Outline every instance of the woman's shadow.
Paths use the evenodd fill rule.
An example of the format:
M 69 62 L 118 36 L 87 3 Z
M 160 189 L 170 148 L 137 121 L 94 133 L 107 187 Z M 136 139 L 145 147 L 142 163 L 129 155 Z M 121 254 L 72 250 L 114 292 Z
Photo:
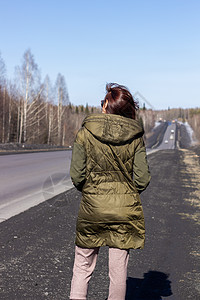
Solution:
M 171 283 L 168 279 L 169 275 L 161 272 L 155 271 L 150 271 L 146 273 L 144 273 L 144 278 L 142 279 L 128 277 L 127 281 L 126 300 L 162 300 L 162 296 L 166 297 L 172 295 L 171 287 Z

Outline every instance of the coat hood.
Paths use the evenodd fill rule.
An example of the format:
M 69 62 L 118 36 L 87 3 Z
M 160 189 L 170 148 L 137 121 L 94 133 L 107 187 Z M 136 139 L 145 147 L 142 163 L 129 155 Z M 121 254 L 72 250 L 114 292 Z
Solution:
M 125 143 L 130 140 L 140 137 L 144 134 L 144 131 L 142 123 L 140 120 L 135 120 L 121 116 L 113 114 L 91 114 L 86 117 L 82 123 L 82 127 L 84 127 L 94 135 L 98 139 L 103 142 L 106 142 L 114 144 L 118 144 Z

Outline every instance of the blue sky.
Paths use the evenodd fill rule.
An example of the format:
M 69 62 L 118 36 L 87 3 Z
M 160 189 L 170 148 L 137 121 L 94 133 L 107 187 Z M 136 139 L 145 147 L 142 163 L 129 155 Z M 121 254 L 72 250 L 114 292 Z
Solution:
M 70 99 L 73 104 L 87 104 L 97 106 L 105 94 L 105 83 L 110 82 L 116 82 L 127 86 L 133 94 L 138 91 L 157 109 L 166 109 L 170 107 L 200 107 L 200 0 L 194 0 L 111 0 L 0 0 L 0 49 L 1 55 L 6 65 L 8 78 L 13 78 L 15 66 L 21 65 L 24 53 L 29 47 L 41 71 L 43 79 L 47 73 L 53 84 L 59 72 L 65 76 Z

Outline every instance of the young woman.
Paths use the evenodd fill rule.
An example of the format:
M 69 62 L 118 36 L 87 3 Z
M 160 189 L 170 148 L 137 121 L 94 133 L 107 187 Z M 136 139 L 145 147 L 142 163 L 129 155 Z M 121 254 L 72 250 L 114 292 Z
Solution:
M 109 246 L 109 276 L 110 280 L 108 300 L 124 300 L 126 291 L 127 266 L 129 255 L 129 249 L 139 249 L 143 248 L 145 235 L 144 220 L 143 212 L 139 194 L 146 188 L 150 180 L 150 175 L 146 157 L 146 152 L 143 140 L 144 131 L 141 122 L 135 119 L 138 107 L 127 87 L 112 83 L 106 85 L 106 95 L 102 103 L 102 114 L 91 114 L 86 117 L 76 137 L 73 149 L 70 173 L 73 182 L 76 188 L 82 192 L 82 197 L 77 221 L 75 257 L 71 287 L 70 299 L 77 300 L 81 299 L 86 300 L 87 294 L 88 283 L 94 270 L 100 246 Z

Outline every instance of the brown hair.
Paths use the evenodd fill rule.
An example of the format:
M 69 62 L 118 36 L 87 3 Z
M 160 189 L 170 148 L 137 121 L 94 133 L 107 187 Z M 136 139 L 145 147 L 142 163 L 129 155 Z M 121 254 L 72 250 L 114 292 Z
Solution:
M 106 113 L 120 115 L 128 118 L 135 119 L 136 113 L 136 111 L 139 107 L 137 102 L 133 97 L 126 86 L 120 85 L 116 83 L 109 83 L 107 84 L 106 85 L 106 89 L 107 93 L 104 99 L 104 101 L 108 100 L 108 104 L 106 108 Z

